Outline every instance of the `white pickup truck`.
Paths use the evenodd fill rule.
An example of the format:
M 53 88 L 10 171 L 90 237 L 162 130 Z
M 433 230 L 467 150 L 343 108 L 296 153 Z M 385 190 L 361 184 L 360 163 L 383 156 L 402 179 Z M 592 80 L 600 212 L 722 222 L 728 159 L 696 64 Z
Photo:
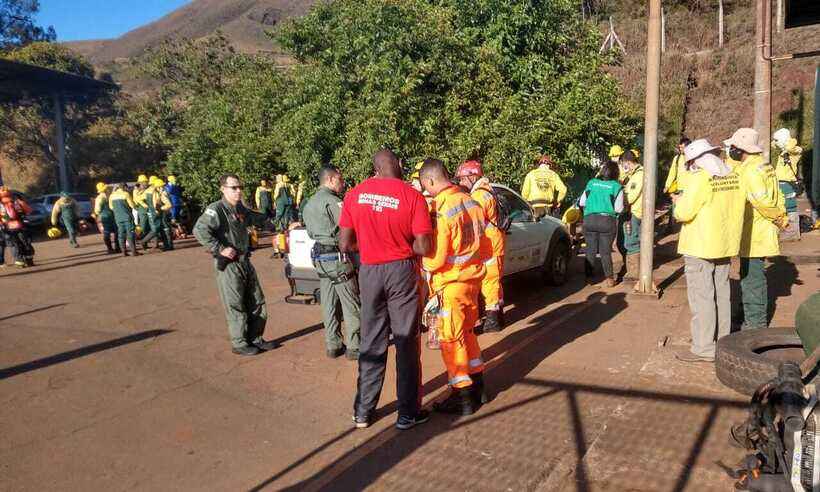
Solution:
M 571 256 L 571 243 L 569 235 L 561 221 L 549 216 L 536 220 L 531 207 L 521 196 L 505 186 L 497 184 L 491 184 L 497 196 L 507 205 L 511 219 L 511 225 L 507 233 L 506 249 L 504 265 L 504 277 L 539 269 L 543 279 L 549 285 L 561 285 L 566 282 L 568 267 Z M 319 280 L 311 259 L 311 251 L 314 241 L 309 238 L 306 230 L 302 227 L 289 231 L 289 252 L 286 258 L 285 273 L 291 287 L 291 294 L 284 299 L 290 303 L 308 304 L 320 302 L 319 291 Z

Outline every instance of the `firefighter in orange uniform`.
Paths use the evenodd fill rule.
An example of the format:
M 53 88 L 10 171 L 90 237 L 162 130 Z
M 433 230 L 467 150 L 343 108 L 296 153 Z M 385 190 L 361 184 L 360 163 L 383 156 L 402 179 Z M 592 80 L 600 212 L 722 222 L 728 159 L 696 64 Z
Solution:
M 460 185 L 470 191 L 471 197 L 482 207 L 485 217 L 485 239 L 483 243 L 483 255 L 488 258 L 485 262 L 486 274 L 481 286 L 481 294 L 484 298 L 485 308 L 485 317 L 483 325 L 483 332 L 497 332 L 503 329 L 503 290 L 501 282 L 503 274 L 503 265 L 506 235 L 499 223 L 500 215 L 496 197 L 492 190 L 490 182 L 484 175 L 481 163 L 474 160 L 465 161 L 458 169 L 456 175 Z
M 483 374 L 484 366 L 477 338 L 473 330 L 479 316 L 478 297 L 486 270 L 482 247 L 485 219 L 481 206 L 459 188 L 451 183 L 443 162 L 428 158 L 420 170 L 420 180 L 423 187 L 432 197 L 431 213 L 434 218 L 433 229 L 433 249 L 422 260 L 424 270 L 429 280 L 431 302 L 438 304 L 439 320 L 437 327 L 443 360 L 447 370 L 451 394 L 446 400 L 433 406 L 437 411 L 462 415 L 472 415 L 485 400 Z

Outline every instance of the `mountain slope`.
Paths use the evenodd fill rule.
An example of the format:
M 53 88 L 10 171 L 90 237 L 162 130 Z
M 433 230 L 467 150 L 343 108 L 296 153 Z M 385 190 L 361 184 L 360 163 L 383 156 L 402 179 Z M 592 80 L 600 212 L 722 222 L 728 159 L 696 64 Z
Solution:
M 201 38 L 220 30 L 242 51 L 255 52 L 274 49 L 273 44 L 265 34 L 266 30 L 270 29 L 282 20 L 295 16 L 304 15 L 315 0 L 195 0 L 190 3 L 151 23 L 131 31 L 116 39 L 72 42 L 66 44 L 87 57 L 95 64 L 105 64 L 123 58 L 129 58 L 140 55 L 145 49 L 156 45 L 167 39 L 180 37 Z

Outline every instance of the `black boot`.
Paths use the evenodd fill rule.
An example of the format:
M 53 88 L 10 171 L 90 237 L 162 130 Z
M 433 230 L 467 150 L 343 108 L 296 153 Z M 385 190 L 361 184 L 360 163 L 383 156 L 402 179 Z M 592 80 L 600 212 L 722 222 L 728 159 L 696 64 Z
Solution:
M 472 389 L 473 387 L 473 393 L 475 400 L 480 402 L 482 404 L 487 404 L 490 400 L 485 388 L 484 378 L 483 372 L 481 373 L 471 374 L 471 378 L 473 382 Z
M 474 414 L 478 409 L 480 405 L 474 398 L 472 386 L 465 388 L 453 388 L 449 397 L 441 402 L 434 403 L 433 407 L 436 412 L 466 416 Z
M 501 324 L 500 315 L 499 310 L 488 310 L 485 315 L 483 326 L 483 330 L 481 330 L 485 333 L 495 332 L 499 332 L 504 328 Z
M 115 249 L 113 248 L 111 239 L 109 235 L 108 234 L 104 234 L 103 240 L 105 245 L 107 249 L 107 254 L 112 254 L 116 253 Z

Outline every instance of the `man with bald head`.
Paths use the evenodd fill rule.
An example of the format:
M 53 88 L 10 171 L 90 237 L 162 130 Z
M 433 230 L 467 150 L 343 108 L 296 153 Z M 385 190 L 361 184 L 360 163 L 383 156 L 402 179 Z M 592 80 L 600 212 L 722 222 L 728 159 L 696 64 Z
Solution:
M 359 371 L 353 419 L 357 428 L 369 427 L 384 383 L 389 336 L 392 332 L 396 353 L 398 413 L 396 427 L 403 431 L 426 421 L 429 416 L 420 408 L 421 398 L 418 271 L 417 256 L 426 254 L 430 247 L 431 225 L 427 205 L 422 195 L 402 180 L 401 166 L 397 157 L 390 150 L 382 150 L 374 156 L 374 177 L 367 179 L 346 194 L 342 207 L 339 249 L 344 253 L 359 252 L 361 263 L 359 278 L 361 309 L 361 328 L 358 365 Z

